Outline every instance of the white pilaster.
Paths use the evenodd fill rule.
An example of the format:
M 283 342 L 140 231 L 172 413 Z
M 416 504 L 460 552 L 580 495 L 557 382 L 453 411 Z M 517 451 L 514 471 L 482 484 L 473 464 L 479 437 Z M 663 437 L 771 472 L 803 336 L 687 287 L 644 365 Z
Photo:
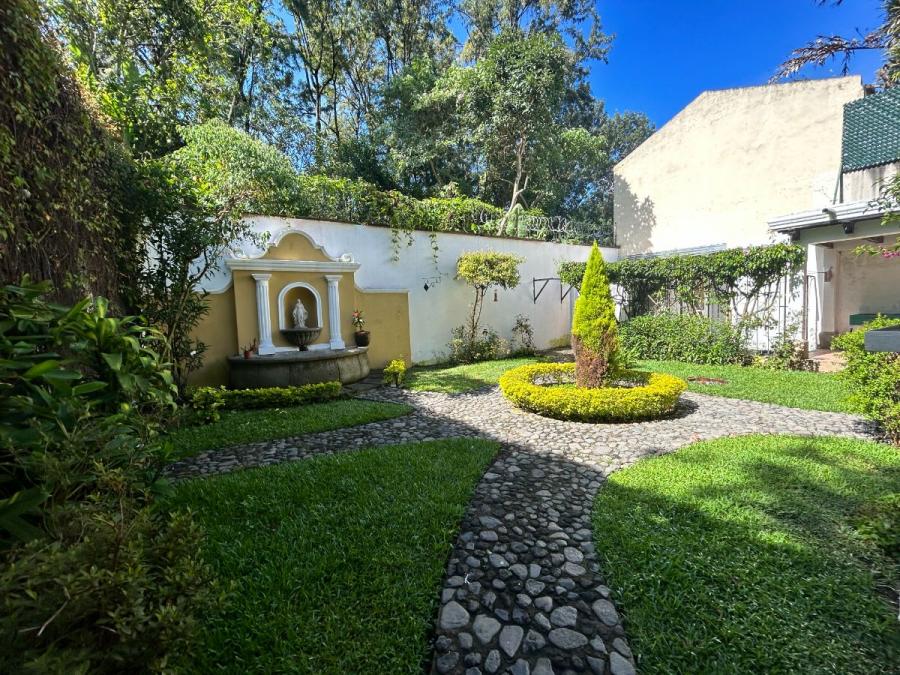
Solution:
M 345 344 L 342 338 L 341 331 L 341 318 L 338 285 L 341 279 L 341 275 L 324 275 L 327 282 L 328 299 L 329 340 L 331 349 L 345 349 Z
M 258 354 L 263 355 L 274 354 L 276 349 L 272 341 L 270 304 L 269 303 L 269 280 L 272 274 L 251 274 L 256 283 L 256 295 L 258 319 Z

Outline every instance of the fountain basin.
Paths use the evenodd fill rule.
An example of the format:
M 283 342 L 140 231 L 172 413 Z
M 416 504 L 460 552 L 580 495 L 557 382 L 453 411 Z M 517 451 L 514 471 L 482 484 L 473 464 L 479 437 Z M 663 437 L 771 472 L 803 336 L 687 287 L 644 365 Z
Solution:
M 309 345 L 317 339 L 321 333 L 322 327 L 297 327 L 280 330 L 281 334 L 292 344 L 296 346 L 302 351 L 307 351 Z
M 297 386 L 308 384 L 335 381 L 347 384 L 361 380 L 369 374 L 370 370 L 366 346 L 341 350 L 321 349 L 293 352 L 280 352 L 272 355 L 258 356 L 248 359 L 237 356 L 228 357 L 230 387 L 236 389 Z

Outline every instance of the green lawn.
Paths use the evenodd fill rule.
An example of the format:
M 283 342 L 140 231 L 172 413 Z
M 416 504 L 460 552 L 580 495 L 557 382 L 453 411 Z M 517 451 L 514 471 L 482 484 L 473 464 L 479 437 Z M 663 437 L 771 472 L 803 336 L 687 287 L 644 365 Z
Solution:
M 752 436 L 698 443 L 673 454 L 645 460 L 612 475 L 596 500 L 594 518 L 597 547 L 604 559 L 603 567 L 625 617 L 625 626 L 642 673 L 892 673 L 899 644 L 895 607 L 889 606 L 889 580 L 896 579 L 900 504 L 900 452 L 886 445 L 853 440 Z M 879 547 L 864 534 L 874 523 L 891 539 Z M 887 505 L 876 519 L 865 516 L 876 499 Z
M 539 361 L 537 357 L 525 357 L 521 358 L 502 359 L 463 365 L 414 368 L 408 374 L 405 384 L 408 389 L 448 393 L 457 393 L 497 384 L 500 376 L 509 369 Z
M 798 408 L 837 412 L 847 412 L 846 398 L 849 394 L 849 389 L 843 380 L 833 373 L 824 373 L 789 371 L 779 371 L 753 367 L 697 365 L 675 361 L 647 361 L 638 362 L 641 369 L 667 373 L 686 379 L 691 376 L 724 379 L 726 384 L 704 384 L 688 381 L 688 387 L 690 391 L 740 399 L 752 400 Z
M 167 437 L 175 446 L 177 458 L 192 456 L 202 451 L 245 443 L 296 436 L 388 419 L 409 413 L 412 408 L 403 405 L 354 399 L 349 399 L 284 408 L 222 411 L 220 421 L 210 424 L 179 429 Z
M 428 641 L 437 609 L 442 575 L 460 521 L 474 487 L 499 446 L 495 443 L 471 439 L 458 439 L 363 450 L 180 483 L 174 505 L 193 508 L 208 534 L 204 553 L 222 581 L 235 587 L 222 610 L 202 618 L 201 642 L 187 669 L 191 672 L 421 673 L 429 651 Z

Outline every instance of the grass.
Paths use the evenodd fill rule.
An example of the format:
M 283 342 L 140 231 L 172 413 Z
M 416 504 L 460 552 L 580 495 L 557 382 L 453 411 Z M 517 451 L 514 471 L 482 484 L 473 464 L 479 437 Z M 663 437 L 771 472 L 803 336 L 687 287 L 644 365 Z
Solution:
M 888 446 L 858 440 L 751 436 L 698 443 L 666 456 L 643 460 L 634 466 L 613 474 L 598 496 L 593 517 L 597 547 L 605 559 L 602 565 L 621 605 L 631 646 L 638 656 L 640 673 L 886 673 L 896 666 L 898 639 L 895 608 L 887 602 L 889 580 L 896 579 L 898 540 L 897 493 L 900 489 L 900 453 Z M 874 529 L 861 523 L 878 501 L 892 506 L 893 524 L 880 529 L 894 539 L 879 547 L 863 534 Z
M 443 366 L 415 368 L 410 371 L 405 382 L 406 387 L 413 390 L 449 393 L 458 393 L 497 384 L 500 376 L 508 370 L 523 365 L 538 362 L 537 356 L 486 361 L 477 363 L 454 366 Z
M 183 458 L 208 450 L 246 443 L 283 438 L 346 427 L 397 417 L 409 413 L 411 408 L 404 405 L 355 399 L 348 399 L 293 407 L 256 410 L 240 410 L 222 411 L 218 422 L 201 426 L 178 429 L 167 437 L 174 445 L 177 457 Z
M 675 361 L 639 361 L 640 369 L 668 373 L 686 379 L 693 376 L 724 379 L 726 384 L 704 384 L 688 381 L 689 391 L 740 399 L 751 400 L 797 408 L 836 412 L 845 412 L 849 410 L 846 402 L 849 392 L 847 385 L 837 374 L 793 371 L 780 371 L 732 365 L 724 366 L 697 365 Z
M 204 552 L 221 580 L 236 587 L 221 611 L 203 617 L 197 654 L 191 654 L 190 672 L 422 673 L 438 602 L 443 569 L 472 490 L 498 448 L 498 444 L 469 438 L 376 448 L 182 483 L 177 489 L 175 505 L 194 509 L 208 534 Z

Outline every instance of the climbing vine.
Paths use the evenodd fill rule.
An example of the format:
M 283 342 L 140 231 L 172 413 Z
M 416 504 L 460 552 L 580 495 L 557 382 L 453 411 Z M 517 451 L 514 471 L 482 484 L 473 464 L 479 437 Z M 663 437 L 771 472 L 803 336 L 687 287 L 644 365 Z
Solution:
M 788 244 L 773 245 L 729 249 L 709 254 L 627 259 L 609 264 L 607 268 L 610 281 L 618 286 L 620 296 L 626 315 L 630 317 L 651 313 L 656 304 L 677 304 L 691 312 L 700 313 L 709 304 L 724 305 L 737 320 L 766 312 L 775 295 L 772 291 L 783 278 L 794 276 L 805 260 L 804 247 Z M 562 283 L 579 288 L 586 263 L 564 262 L 557 268 Z

